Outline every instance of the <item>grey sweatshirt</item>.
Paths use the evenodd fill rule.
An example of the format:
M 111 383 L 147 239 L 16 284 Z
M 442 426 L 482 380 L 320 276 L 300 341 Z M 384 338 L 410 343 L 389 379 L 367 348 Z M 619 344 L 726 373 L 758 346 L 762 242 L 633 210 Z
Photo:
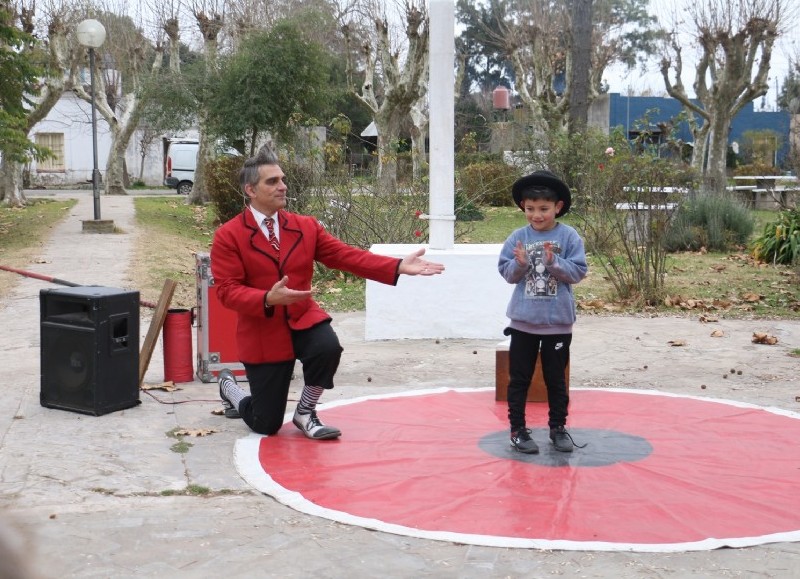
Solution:
M 516 230 L 505 241 L 499 257 L 498 270 L 507 282 L 516 285 L 506 311 L 510 321 L 509 327 L 529 333 L 550 335 L 571 333 L 576 317 L 576 311 L 572 285 L 582 280 L 588 271 L 583 241 L 574 228 L 559 222 L 549 231 L 539 232 L 529 225 Z M 517 263 L 513 251 L 519 240 L 526 248 L 530 262 L 524 267 Z M 546 265 L 543 246 L 548 241 L 552 243 L 552 250 L 555 255 L 552 263 Z

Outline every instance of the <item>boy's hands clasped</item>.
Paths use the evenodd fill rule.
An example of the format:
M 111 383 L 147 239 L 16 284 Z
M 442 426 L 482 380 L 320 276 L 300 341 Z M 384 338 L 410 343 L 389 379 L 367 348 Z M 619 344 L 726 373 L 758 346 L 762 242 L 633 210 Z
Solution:
M 515 261 L 522 267 L 528 266 L 529 262 L 528 255 L 526 250 L 521 241 L 518 241 L 514 249 Z M 543 251 L 544 263 L 547 265 L 551 265 L 555 257 L 555 255 L 552 249 L 552 243 L 548 241 L 543 243 Z

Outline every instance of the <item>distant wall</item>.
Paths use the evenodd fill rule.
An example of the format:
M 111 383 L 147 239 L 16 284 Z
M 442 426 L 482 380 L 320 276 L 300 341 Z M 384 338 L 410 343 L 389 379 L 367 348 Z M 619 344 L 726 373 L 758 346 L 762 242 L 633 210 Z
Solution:
M 648 120 L 651 125 L 673 119 L 681 113 L 682 105 L 676 100 L 670 97 L 649 97 L 625 96 L 615 93 L 610 93 L 609 124 L 610 128 L 619 127 L 624 129 L 626 134 L 638 131 L 644 119 Z M 754 102 L 750 102 L 740 111 L 733 120 L 728 142 L 740 141 L 746 131 L 761 130 L 770 130 L 782 136 L 782 144 L 777 153 L 778 164 L 782 163 L 789 151 L 790 115 L 787 111 L 770 112 L 766 111 L 754 111 Z M 677 137 L 686 142 L 692 142 L 693 140 L 688 124 L 684 122 L 677 126 Z

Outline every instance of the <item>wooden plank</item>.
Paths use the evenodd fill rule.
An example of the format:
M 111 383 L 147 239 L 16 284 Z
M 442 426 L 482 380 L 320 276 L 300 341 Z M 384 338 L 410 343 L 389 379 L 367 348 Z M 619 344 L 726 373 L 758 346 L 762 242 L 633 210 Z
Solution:
M 174 292 L 177 286 L 177 281 L 166 279 L 163 288 L 149 327 L 148 332 L 142 346 L 139 363 L 139 386 L 141 387 L 156 344 L 163 327 Z

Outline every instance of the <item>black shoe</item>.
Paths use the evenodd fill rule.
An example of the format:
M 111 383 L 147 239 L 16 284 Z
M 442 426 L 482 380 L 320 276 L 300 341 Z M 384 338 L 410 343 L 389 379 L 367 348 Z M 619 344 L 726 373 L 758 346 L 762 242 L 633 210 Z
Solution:
M 223 412 L 225 417 L 233 419 L 241 418 L 237 408 L 233 404 L 225 395 L 222 386 L 224 380 L 229 380 L 236 384 L 237 382 L 232 372 L 227 368 L 220 371 L 217 378 L 219 386 L 219 394 L 223 404 Z
M 526 428 L 523 428 L 511 433 L 510 442 L 512 446 L 519 452 L 529 454 L 536 454 L 540 451 L 537 445 L 530 436 L 530 430 Z
M 315 410 L 308 414 L 301 414 L 296 410 L 293 417 L 293 424 L 302 431 L 307 438 L 318 440 L 334 439 L 341 436 L 341 432 L 338 428 L 324 425 L 319 419 Z
M 565 429 L 563 425 L 555 428 L 550 428 L 550 438 L 556 450 L 562 452 L 572 452 L 573 450 L 574 442 L 569 434 Z

